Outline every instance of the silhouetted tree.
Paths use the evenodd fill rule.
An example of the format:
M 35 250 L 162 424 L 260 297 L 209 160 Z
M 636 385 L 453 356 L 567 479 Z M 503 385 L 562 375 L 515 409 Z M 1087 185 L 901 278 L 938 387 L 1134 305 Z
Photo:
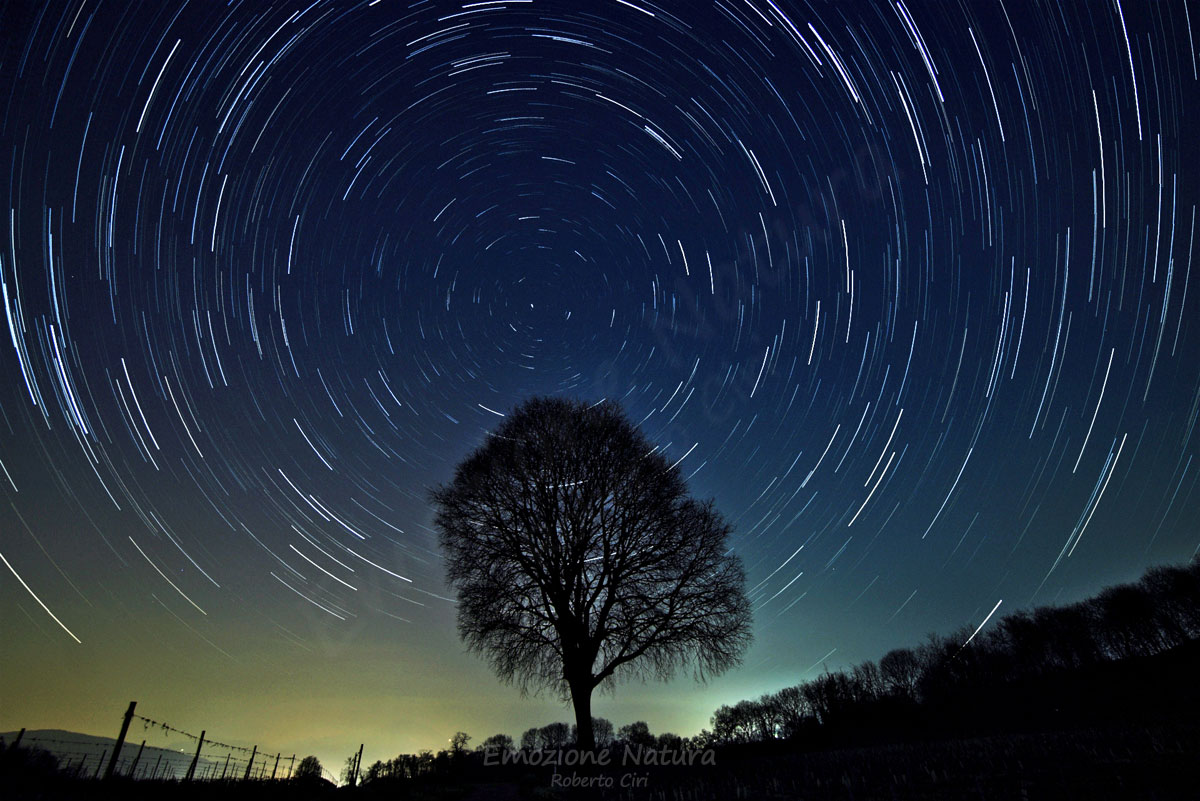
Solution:
M 657 736 L 656 748 L 672 751 L 676 751 L 681 750 L 684 746 L 684 739 L 679 735 L 669 732 L 665 732 Z
M 503 733 L 498 733 L 487 738 L 475 749 L 480 752 L 485 752 L 489 750 L 499 753 L 510 752 L 514 750 L 514 742 L 511 736 Z
M 541 747 L 540 730 L 536 726 L 525 731 L 522 735 L 520 743 L 520 749 L 527 751 L 537 750 Z
M 867 661 L 853 668 L 852 676 L 854 685 L 855 700 L 861 702 L 868 702 L 876 700 L 884 694 L 884 684 L 881 669 L 876 663 Z
M 369 766 L 363 775 L 362 782 L 365 786 L 389 776 L 390 771 L 389 769 L 390 763 L 377 760 Z
M 554 722 L 539 729 L 539 738 L 542 748 L 552 750 L 562 749 L 569 745 L 572 739 L 570 726 L 564 722 Z
M 637 747 L 642 746 L 648 748 L 653 748 L 656 742 L 656 738 L 651 732 L 646 721 L 637 721 L 620 727 L 616 737 L 626 745 Z
M 467 745 L 472 738 L 470 735 L 462 731 L 458 731 L 450 738 L 450 751 L 452 756 L 456 757 L 460 757 L 467 752 Z
M 782 689 L 772 696 L 772 708 L 775 718 L 775 723 L 781 737 L 788 738 L 796 736 L 800 731 L 806 718 L 811 717 L 811 710 L 803 695 L 800 687 L 796 686 Z
M 599 748 L 604 748 L 610 746 L 614 739 L 614 728 L 612 722 L 602 717 L 592 717 L 592 726 L 595 746 Z M 578 725 L 576 724 L 572 726 L 571 736 L 573 741 L 579 743 Z
M 1048 663 L 1051 668 L 1075 669 L 1097 663 L 1103 658 L 1102 649 L 1097 636 L 1097 616 L 1094 605 L 1090 602 L 1081 602 L 1062 607 L 1042 607 L 1034 610 L 1034 620 L 1044 633 L 1048 648 Z
M 478 450 L 457 467 L 453 481 L 431 493 L 450 585 L 458 592 L 458 631 L 471 649 L 486 655 L 499 677 L 526 690 L 552 689 L 573 702 L 580 748 L 594 747 L 591 712 L 591 691 L 637 675 L 668 679 L 681 667 L 690 664 L 698 681 L 736 665 L 749 642 L 751 614 L 740 560 L 729 552 L 730 526 L 711 504 L 692 500 L 678 472 L 613 402 L 592 405 L 556 398 L 533 398 L 516 408 Z
M 304 757 L 297 766 L 293 774 L 294 778 L 301 780 L 318 780 L 322 778 L 323 773 L 323 769 L 319 760 L 316 756 L 310 755 Z
M 711 720 L 713 728 L 712 732 L 715 739 L 722 743 L 744 743 L 760 739 L 756 728 L 755 711 L 756 702 L 745 700 L 738 702 L 732 706 L 724 705 L 717 709 Z
M 1153 568 L 1144 575 L 1139 583 L 1154 599 L 1154 620 L 1169 648 L 1193 638 L 1200 637 L 1200 556 L 1188 566 L 1165 566 Z
M 891 695 L 907 699 L 915 699 L 920 675 L 920 663 L 915 652 L 907 648 L 899 648 L 889 652 L 881 658 L 879 666 L 885 689 Z
M 358 758 L 357 753 L 350 755 L 346 760 L 339 778 L 342 783 L 348 785 L 353 786 L 357 780 L 357 762 Z
M 1037 621 L 1031 613 L 1022 610 L 1008 615 L 999 622 L 998 629 L 1005 638 L 1014 674 L 1019 675 L 1036 675 L 1048 669 L 1049 665 L 1051 647 L 1048 638 L 1049 633 Z
M 1153 597 L 1142 585 L 1125 584 L 1106 588 L 1093 600 L 1098 614 L 1100 638 L 1113 658 L 1119 659 L 1156 653 L 1163 649 L 1163 642 L 1155 623 L 1156 611 Z

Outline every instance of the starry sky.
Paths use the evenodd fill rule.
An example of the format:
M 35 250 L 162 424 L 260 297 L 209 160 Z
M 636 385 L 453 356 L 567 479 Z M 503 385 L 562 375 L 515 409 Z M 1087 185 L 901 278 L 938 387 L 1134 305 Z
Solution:
M 0 347 L 0 729 L 47 726 L 114 735 L 129 700 L 147 717 L 225 741 L 340 760 L 365 741 L 365 761 L 443 744 L 457 728 L 481 738 L 571 717 L 554 698 L 523 699 L 458 642 L 427 495 L 510 409 L 534 393 L 617 400 L 732 522 L 755 612 L 755 641 L 742 667 L 709 684 L 630 685 L 595 701 L 595 714 L 690 735 L 718 707 L 1023 607 L 1074 600 L 1197 552 L 1200 286 L 1191 287 L 1199 190 L 1196 5 L 1183 2 L 802 2 L 791 0 L 518 0 L 329 2 L 15 2 L 0 18 L 0 290 L 4 305 Z

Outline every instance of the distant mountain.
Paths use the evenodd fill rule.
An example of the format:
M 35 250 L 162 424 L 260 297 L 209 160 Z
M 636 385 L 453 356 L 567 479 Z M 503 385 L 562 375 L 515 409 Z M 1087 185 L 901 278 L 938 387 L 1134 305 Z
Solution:
M 81 775 L 94 775 L 105 770 L 115 745 L 115 739 L 57 729 L 26 730 L 20 742 L 20 747 L 39 748 L 57 756 L 61 769 Z M 138 778 L 182 778 L 186 773 L 194 753 L 194 742 L 189 749 L 185 741 L 174 747 L 166 748 L 146 745 L 138 759 L 139 749 L 144 738 L 141 728 L 133 725 L 129 731 L 118 762 L 117 774 L 128 775 L 132 770 Z M 224 764 L 224 755 L 219 759 L 202 755 L 197 765 L 197 775 L 219 774 Z M 18 731 L 0 732 L 0 737 L 6 745 L 11 745 L 18 735 Z

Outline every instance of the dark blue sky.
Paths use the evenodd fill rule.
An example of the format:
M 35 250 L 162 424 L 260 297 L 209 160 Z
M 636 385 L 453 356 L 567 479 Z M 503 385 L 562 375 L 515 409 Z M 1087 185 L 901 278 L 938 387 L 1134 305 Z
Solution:
M 1199 89 L 1192 12 L 1187 3 L 800 3 L 782 0 L 222 3 L 6 3 L 0 73 L 3 335 L 0 351 L 0 596 L 5 640 L 0 728 L 56 726 L 108 733 L 129 699 L 178 728 L 338 759 L 365 738 L 371 759 L 440 744 L 457 728 L 481 737 L 570 716 L 551 699 L 522 701 L 457 642 L 426 496 L 515 404 L 533 393 L 616 399 L 736 526 L 735 546 L 747 565 L 758 638 L 742 667 L 703 689 L 688 682 L 631 687 L 596 702 L 597 714 L 692 734 L 718 705 L 835 669 L 1018 608 L 1075 599 L 1197 552 L 1197 416 L 1200 411 L 1200 286 L 1194 286 Z

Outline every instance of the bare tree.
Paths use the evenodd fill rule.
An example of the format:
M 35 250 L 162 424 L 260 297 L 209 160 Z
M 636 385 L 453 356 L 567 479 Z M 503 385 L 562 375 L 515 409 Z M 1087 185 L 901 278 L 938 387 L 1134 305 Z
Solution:
M 467 745 L 472 738 L 470 735 L 462 731 L 457 731 L 450 739 L 450 753 L 456 758 L 460 757 L 467 752 Z
M 906 648 L 899 648 L 890 651 L 881 658 L 879 665 L 882 680 L 887 692 L 895 696 L 915 701 L 922 667 L 919 657 L 913 650 Z
M 678 472 L 613 402 L 595 405 L 555 398 L 532 398 L 514 410 L 480 448 L 457 467 L 453 481 L 431 493 L 450 585 L 458 592 L 458 630 L 470 649 L 485 655 L 499 676 L 524 691 L 548 689 L 573 702 L 581 748 L 594 748 L 591 712 L 591 691 L 633 677 L 667 679 L 687 665 L 700 682 L 737 664 L 750 639 L 750 612 L 740 560 L 730 553 L 727 539 L 732 529 L 711 503 L 692 500 Z
M 597 748 L 606 748 L 610 746 L 614 739 L 614 728 L 612 722 L 602 717 L 593 717 L 592 722 L 594 743 Z M 571 738 L 575 743 L 579 742 L 578 724 L 571 726 Z
M 499 733 L 486 738 L 476 749 L 477 752 L 500 754 L 514 751 L 515 749 L 513 738 L 509 734 Z
M 656 739 L 645 721 L 636 721 L 621 727 L 617 733 L 617 738 L 628 746 L 641 746 L 653 749 Z

